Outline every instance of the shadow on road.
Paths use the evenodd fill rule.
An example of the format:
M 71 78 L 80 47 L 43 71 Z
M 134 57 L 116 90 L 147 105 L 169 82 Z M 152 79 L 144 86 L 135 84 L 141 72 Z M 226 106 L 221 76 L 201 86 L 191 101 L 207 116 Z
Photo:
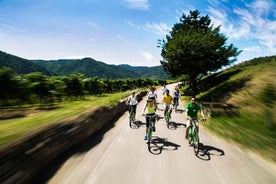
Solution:
M 199 158 L 202 160 L 208 161 L 211 160 L 211 156 L 224 156 L 225 154 L 225 152 L 221 149 L 211 146 L 207 145 L 204 145 L 203 143 L 200 143 L 199 146 L 199 152 L 197 156 Z
M 167 128 L 171 130 L 176 130 L 177 128 L 184 127 L 185 129 L 186 125 L 186 124 L 174 122 L 173 121 L 169 121 L 171 122 L 167 123 Z
M 142 126 L 146 126 L 146 123 L 144 123 L 140 120 L 135 120 L 134 124 L 130 127 L 133 129 L 138 129 Z
M 185 111 L 186 110 L 180 109 L 174 109 L 175 113 L 184 113 Z
M 148 148 L 149 152 L 155 155 L 157 155 L 161 154 L 163 150 L 171 151 L 178 150 L 178 147 L 180 147 L 180 145 L 167 141 L 167 139 L 165 138 L 160 138 L 156 136 L 153 136 L 150 142 L 146 143 L 148 144 Z

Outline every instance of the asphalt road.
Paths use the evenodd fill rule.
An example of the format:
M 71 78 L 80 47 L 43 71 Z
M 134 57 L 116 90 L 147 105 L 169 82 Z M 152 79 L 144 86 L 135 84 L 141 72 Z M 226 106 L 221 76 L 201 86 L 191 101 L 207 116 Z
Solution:
M 139 127 L 130 128 L 128 124 L 128 111 L 109 130 L 104 132 L 80 145 L 62 158 L 54 163 L 51 168 L 46 168 L 42 177 L 44 183 L 57 184 L 181 184 L 185 183 L 196 184 L 276 184 L 276 165 L 268 162 L 262 159 L 254 153 L 247 152 L 209 133 L 200 124 L 200 131 L 201 149 L 199 155 L 195 156 L 192 147 L 190 147 L 184 137 L 185 124 L 184 113 L 180 111 L 177 113 L 173 112 L 171 121 L 176 125 L 168 129 L 163 118 L 163 111 L 156 111 L 161 117 L 156 125 L 156 131 L 153 136 L 153 141 L 150 145 L 149 150 L 147 142 L 143 140 L 145 133 L 145 117 L 141 115 L 145 102 L 146 97 L 139 104 L 137 110 L 137 118 L 139 121 Z M 159 102 L 161 99 L 161 93 L 158 89 L 158 94 Z M 183 104 L 180 104 L 180 109 L 184 109 Z M 174 86 L 168 86 L 170 90 Z

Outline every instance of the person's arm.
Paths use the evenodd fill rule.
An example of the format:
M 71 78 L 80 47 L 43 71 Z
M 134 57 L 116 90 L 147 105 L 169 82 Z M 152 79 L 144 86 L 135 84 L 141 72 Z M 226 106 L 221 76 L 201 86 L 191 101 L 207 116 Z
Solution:
M 126 103 L 124 104 L 129 105 L 130 99 L 130 97 L 128 97 Z
M 135 99 L 137 105 L 138 104 L 137 95 L 135 95 Z
M 187 121 L 189 119 L 188 114 L 188 107 L 186 106 L 185 114 L 186 118 Z
M 200 110 L 203 122 L 204 121 L 206 121 L 205 115 L 202 109 L 202 107 Z
M 147 102 L 145 106 L 144 105 L 143 113 L 142 113 L 143 115 L 147 106 Z

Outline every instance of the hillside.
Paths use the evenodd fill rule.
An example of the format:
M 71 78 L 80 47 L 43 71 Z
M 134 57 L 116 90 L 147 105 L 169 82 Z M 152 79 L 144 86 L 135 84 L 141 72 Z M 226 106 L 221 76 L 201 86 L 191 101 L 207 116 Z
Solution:
M 94 77 L 115 79 L 122 78 L 140 78 L 163 79 L 167 79 L 168 77 L 161 66 L 147 67 L 142 66 L 140 67 L 135 67 L 128 65 L 110 65 L 100 61 L 97 61 L 91 58 L 75 59 L 70 59 L 48 60 L 29 60 L 22 58 L 9 54 L 0 51 L 0 68 L 4 67 L 8 67 L 13 69 L 16 73 L 21 74 L 25 74 L 35 72 L 40 72 L 46 75 L 60 75 L 60 76 L 73 74 L 80 73 L 84 74 L 84 77 Z
M 85 58 L 81 59 L 70 59 L 43 61 L 45 60 L 34 60 L 32 61 L 46 68 L 50 71 L 51 71 L 56 75 L 68 75 L 78 73 L 82 73 L 86 77 L 90 77 L 109 78 L 113 79 L 116 78 L 133 78 L 138 77 L 138 74 L 135 74 L 135 73 L 115 65 L 109 65 L 99 61 L 97 61 L 91 58 Z
M 236 143 L 245 149 L 249 149 L 259 153 L 270 160 L 276 161 L 276 112 L 276 56 L 271 56 L 269 57 L 263 57 L 244 62 L 228 69 L 209 76 L 205 78 L 200 82 L 201 86 L 201 92 L 200 99 L 205 102 L 215 102 L 222 105 L 205 106 L 205 110 L 211 115 L 210 121 L 206 125 L 209 130 L 232 142 Z
M 74 59 L 52 60 L 48 61 L 42 60 L 34 60 L 32 61 L 44 67 L 56 75 L 68 75 L 76 73 L 82 73 L 86 77 L 90 77 L 109 78 L 113 79 L 120 78 L 141 78 L 164 79 L 168 78 L 163 70 L 162 66 L 150 67 L 136 67 L 128 65 L 110 65 L 103 62 L 97 61 L 91 58 L 85 58 L 81 59 Z
M 18 74 L 26 74 L 34 72 L 40 72 L 46 75 L 51 75 L 51 72 L 50 72 L 45 68 L 42 66 L 32 62 L 26 59 L 21 58 L 4 52 L 0 51 L 0 68 L 5 67 L 6 67 L 10 68 Z

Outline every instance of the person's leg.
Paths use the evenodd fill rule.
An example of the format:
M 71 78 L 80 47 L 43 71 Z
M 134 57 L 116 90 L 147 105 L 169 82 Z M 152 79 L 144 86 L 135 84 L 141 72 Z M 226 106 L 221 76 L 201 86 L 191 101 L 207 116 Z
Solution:
M 136 113 L 137 105 L 135 105 L 134 108 L 134 120 L 136 120 Z
M 186 122 L 185 136 L 185 139 L 189 138 L 188 137 L 188 133 L 190 126 L 190 120 L 189 120 L 187 121 Z
M 147 137 L 149 124 L 149 117 L 146 116 L 146 129 L 144 139 L 145 140 L 149 139 Z

